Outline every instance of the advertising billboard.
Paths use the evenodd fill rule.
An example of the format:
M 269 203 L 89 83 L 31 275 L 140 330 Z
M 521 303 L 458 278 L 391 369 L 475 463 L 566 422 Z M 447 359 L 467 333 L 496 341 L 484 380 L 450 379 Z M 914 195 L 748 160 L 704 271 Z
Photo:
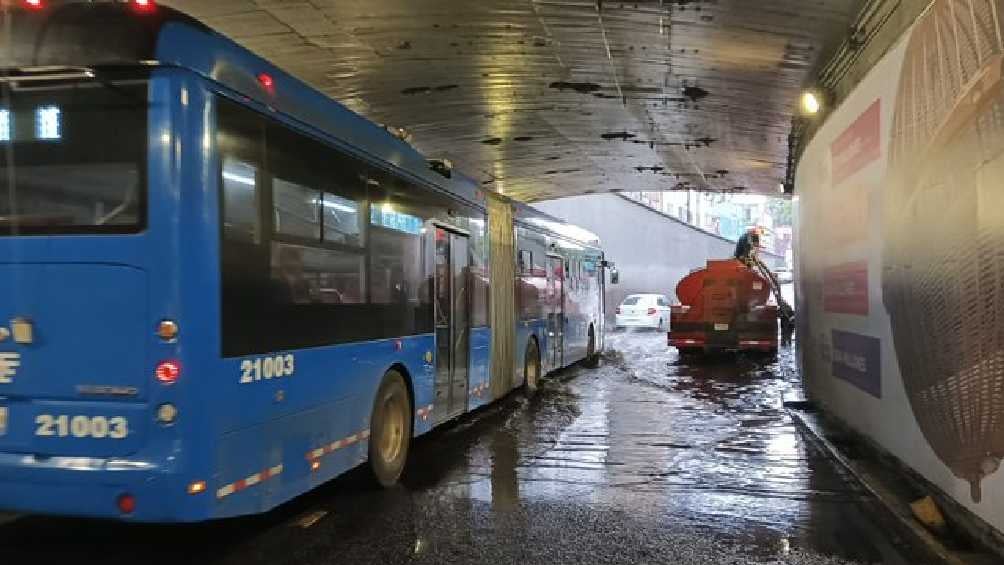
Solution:
M 999 470 L 1004 454 L 1004 87 L 1003 0 L 934 0 L 906 35 L 826 119 L 805 150 L 797 169 L 799 267 L 806 346 L 801 355 L 808 393 L 834 415 L 867 436 L 999 530 L 1004 530 L 1004 472 Z

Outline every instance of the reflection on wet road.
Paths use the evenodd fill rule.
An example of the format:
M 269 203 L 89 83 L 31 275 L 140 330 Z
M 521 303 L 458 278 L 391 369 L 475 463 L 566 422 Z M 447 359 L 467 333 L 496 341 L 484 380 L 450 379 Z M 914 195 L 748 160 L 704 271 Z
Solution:
M 725 356 L 700 362 L 684 362 L 665 346 L 665 333 L 636 333 L 611 335 L 613 352 L 599 370 L 573 368 L 552 379 L 535 399 L 528 401 L 518 395 L 417 443 L 403 486 L 389 491 L 373 490 L 355 473 L 263 517 L 192 526 L 159 527 L 30 518 L 0 526 L 0 560 L 4 563 L 86 562 L 259 563 L 626 563 L 907 563 L 862 506 L 864 495 L 838 473 L 831 463 L 806 445 L 781 407 L 782 397 L 798 394 L 792 350 L 783 350 L 778 360 Z

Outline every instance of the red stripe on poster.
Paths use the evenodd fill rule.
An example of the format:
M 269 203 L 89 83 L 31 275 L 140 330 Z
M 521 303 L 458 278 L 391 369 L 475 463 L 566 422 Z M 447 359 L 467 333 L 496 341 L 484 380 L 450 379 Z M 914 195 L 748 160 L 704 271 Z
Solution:
M 866 261 L 857 261 L 828 268 L 824 271 L 823 284 L 823 300 L 825 312 L 867 316 L 869 312 L 868 285 L 868 266 Z
M 854 121 L 831 145 L 832 172 L 831 181 L 834 187 L 881 157 L 881 100 L 877 100 Z

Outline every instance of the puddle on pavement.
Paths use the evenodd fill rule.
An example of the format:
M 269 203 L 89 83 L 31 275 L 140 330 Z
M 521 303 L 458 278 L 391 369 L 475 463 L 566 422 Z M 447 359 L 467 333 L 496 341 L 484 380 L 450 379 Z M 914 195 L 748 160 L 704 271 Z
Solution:
M 842 478 L 828 461 L 804 444 L 780 403 L 798 388 L 793 351 L 785 348 L 776 360 L 735 356 L 679 360 L 660 333 L 613 334 L 608 342 L 612 349 L 599 369 L 572 368 L 546 381 L 539 395 L 528 400 L 519 393 L 416 442 L 401 486 L 388 492 L 371 489 L 354 473 L 263 518 L 193 530 L 198 534 L 181 534 L 165 555 L 198 548 L 203 562 L 241 563 L 561 563 L 847 563 L 906 563 L 861 509 L 862 494 Z M 49 544 L 72 545 L 73 534 L 48 526 Z M 155 529 L 132 530 L 130 539 L 160 538 Z M 324 515 L 307 528 L 300 526 L 302 515 Z M 221 531 L 229 546 L 204 544 Z M 0 530 L 0 540 L 15 542 L 22 534 Z

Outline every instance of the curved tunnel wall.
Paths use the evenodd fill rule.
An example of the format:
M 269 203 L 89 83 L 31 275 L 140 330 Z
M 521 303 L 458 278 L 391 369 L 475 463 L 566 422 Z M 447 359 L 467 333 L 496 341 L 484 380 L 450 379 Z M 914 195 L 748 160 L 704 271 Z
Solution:
M 534 207 L 587 229 L 598 235 L 607 258 L 615 262 L 621 275 L 619 285 L 607 285 L 606 315 L 612 317 L 617 306 L 627 295 L 638 293 L 661 293 L 675 300 L 676 283 L 693 269 L 703 267 L 708 259 L 721 259 L 731 257 L 736 243 L 697 228 L 616 194 L 595 194 L 533 203 Z M 762 258 L 772 267 L 783 265 L 783 258 L 765 253 Z
M 835 416 L 880 445 L 950 497 L 1000 531 L 1004 529 L 1004 347 L 1004 142 L 1004 0 L 934 0 L 931 6 L 839 106 L 809 143 L 797 170 L 799 325 L 803 370 L 809 395 Z

